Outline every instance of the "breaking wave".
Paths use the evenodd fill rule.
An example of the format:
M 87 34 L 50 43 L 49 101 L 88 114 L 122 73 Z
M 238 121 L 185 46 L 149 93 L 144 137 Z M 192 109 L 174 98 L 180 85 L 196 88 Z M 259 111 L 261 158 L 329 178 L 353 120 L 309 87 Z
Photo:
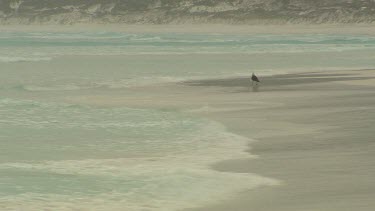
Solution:
M 169 211 L 198 206 L 224 199 L 238 192 L 264 185 L 276 185 L 280 183 L 276 180 L 249 173 L 217 172 L 209 167 L 219 160 L 253 158 L 245 149 L 251 140 L 231 133 L 218 123 L 177 113 L 152 110 L 124 108 L 94 108 L 76 105 L 9 99 L 0 99 L 0 115 L 4 117 L 0 121 L 0 146 L 2 150 L 0 169 L 3 181 L 0 196 L 1 208 L 8 210 L 37 210 L 46 209 L 69 210 L 73 209 L 86 210 L 119 210 L 136 211 L 140 210 Z M 24 152 L 23 156 L 18 156 L 16 151 Z
M 160 34 L 133 34 L 109 32 L 85 33 L 8 33 L 4 32 L 0 34 L 0 56 L 0 62 L 7 62 L 28 61 L 33 62 L 51 60 L 50 56 L 83 55 L 170 55 L 203 54 L 224 54 L 233 53 L 246 54 L 269 53 L 290 53 L 313 52 L 337 52 L 359 50 L 375 50 L 375 38 L 370 36 L 334 35 L 253 35 L 249 36 L 241 35 L 206 35 Z M 42 57 L 32 57 L 35 51 L 40 53 Z M 9 52 L 14 52 L 18 52 L 12 56 L 9 56 Z
M 47 61 L 49 61 L 53 58 L 47 57 L 25 57 L 9 56 L 0 56 L 0 62 L 32 62 Z

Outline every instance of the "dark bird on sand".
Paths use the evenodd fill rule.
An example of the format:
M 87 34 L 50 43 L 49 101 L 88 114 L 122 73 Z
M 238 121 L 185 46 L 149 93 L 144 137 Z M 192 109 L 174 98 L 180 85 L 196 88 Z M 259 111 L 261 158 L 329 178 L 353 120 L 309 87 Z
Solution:
M 256 84 L 257 85 L 260 81 L 257 76 L 253 73 L 251 78 L 252 82 L 252 86 L 255 80 Z

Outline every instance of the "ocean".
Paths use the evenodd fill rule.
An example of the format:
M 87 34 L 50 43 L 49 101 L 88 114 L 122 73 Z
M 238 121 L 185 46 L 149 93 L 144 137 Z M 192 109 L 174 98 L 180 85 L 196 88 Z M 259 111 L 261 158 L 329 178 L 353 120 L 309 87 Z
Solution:
M 278 185 L 278 181 L 260 175 L 245 173 L 217 172 L 209 166 L 222 160 L 253 158 L 245 149 L 252 140 L 232 133 L 219 123 L 184 111 L 153 108 L 139 108 L 119 106 L 95 106 L 88 104 L 76 104 L 62 100 L 69 96 L 91 96 L 97 93 L 110 96 L 116 92 L 137 98 L 130 88 L 199 79 L 249 76 L 255 71 L 259 76 L 306 71 L 323 71 L 347 69 L 365 69 L 375 67 L 375 38 L 371 36 L 349 35 L 272 35 L 266 34 L 252 35 L 196 34 L 136 34 L 104 32 L 0 32 L 0 210 L 86 210 L 167 211 L 200 206 L 230 197 L 234 194 L 263 185 Z

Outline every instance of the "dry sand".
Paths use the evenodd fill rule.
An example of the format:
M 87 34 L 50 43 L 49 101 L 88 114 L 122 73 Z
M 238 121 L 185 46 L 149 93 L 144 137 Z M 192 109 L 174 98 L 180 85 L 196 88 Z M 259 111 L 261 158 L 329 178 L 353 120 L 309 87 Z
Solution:
M 193 113 L 223 123 L 231 132 L 259 140 L 248 147 L 252 154 L 259 155 L 258 159 L 224 161 L 213 165 L 217 171 L 250 172 L 282 181 L 280 186 L 267 186 L 246 191 L 224 201 L 206 207 L 189 210 L 194 211 L 322 211 L 371 211 L 375 210 L 375 95 L 374 70 L 358 70 L 354 71 L 305 73 L 261 77 L 262 82 L 257 91 L 249 88 L 249 78 L 218 79 L 186 82 L 161 86 L 132 88 L 133 98 L 115 93 L 111 96 L 97 94 L 83 98 L 79 96 L 65 97 L 64 101 L 102 106 L 113 106 L 124 105 L 136 107 L 148 107 L 179 110 Z

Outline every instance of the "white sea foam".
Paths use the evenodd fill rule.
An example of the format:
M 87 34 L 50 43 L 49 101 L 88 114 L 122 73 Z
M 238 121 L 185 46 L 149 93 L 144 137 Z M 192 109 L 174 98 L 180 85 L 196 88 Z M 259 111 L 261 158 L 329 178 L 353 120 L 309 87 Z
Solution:
M 9 56 L 0 56 L 0 62 L 34 62 L 45 61 L 49 61 L 53 58 L 49 57 L 25 57 Z
M 179 77 L 161 76 L 155 77 L 151 77 L 143 76 L 145 77 L 132 78 L 123 80 L 119 80 L 105 81 L 95 83 L 95 85 L 99 87 L 103 87 L 111 89 L 127 88 L 132 87 L 139 87 L 153 85 L 157 84 L 174 83 L 180 82 L 185 80 L 188 78 Z
M 269 108 L 276 107 L 280 106 L 280 104 L 274 103 L 269 103 L 258 101 L 253 101 L 255 102 L 251 102 L 244 104 L 234 103 L 233 105 L 229 106 L 228 105 L 218 106 L 215 107 L 210 105 L 207 105 L 196 108 L 186 110 L 186 112 L 191 113 L 211 113 L 222 112 L 235 111 L 248 110 L 262 108 Z
M 219 160 L 253 158 L 257 157 L 245 151 L 250 139 L 226 131 L 225 127 L 215 122 L 190 117 L 183 114 L 137 109 L 120 108 L 116 109 L 99 109 L 79 106 L 8 99 L 2 99 L 0 103 L 0 115 L 8 114 L 5 120 L 0 121 L 1 128 L 11 132 L 13 127 L 18 128 L 21 134 L 23 130 L 42 139 L 47 134 L 48 141 L 29 149 L 33 154 L 37 152 L 53 158 L 64 152 L 70 155 L 77 150 L 81 151 L 75 160 L 67 155 L 66 159 L 7 162 L 0 163 L 0 170 L 7 182 L 3 183 L 0 192 L 0 207 L 5 210 L 38 210 L 50 208 L 60 210 L 127 210 L 131 211 L 146 210 L 175 210 L 202 205 L 226 198 L 241 191 L 264 185 L 278 185 L 278 181 L 249 173 L 218 172 L 208 167 Z M 53 148 L 55 140 L 53 135 L 55 130 L 63 132 L 60 136 L 64 138 L 62 143 L 57 142 L 58 146 Z M 105 134 L 105 140 L 85 140 L 91 135 Z M 97 158 L 107 151 L 115 158 Z M 74 137 L 76 129 L 83 130 L 81 137 Z M 0 138 L 8 139 L 12 137 L 12 133 Z M 95 154 L 89 153 L 92 148 Z M 71 145 L 70 139 L 75 143 Z
M 0 197 L 2 207 L 9 209 L 18 209 L 39 210 L 50 206 L 60 210 L 68 210 L 72 208 L 83 210 L 127 210 L 132 211 L 145 210 L 175 210 L 203 205 L 227 198 L 236 193 L 263 185 L 278 185 L 278 181 L 249 173 L 239 173 L 218 172 L 208 168 L 209 164 L 220 159 L 239 158 L 249 158 L 248 154 L 242 151 L 245 144 L 245 139 L 226 133 L 228 140 L 223 139 L 222 132 L 218 133 L 210 128 L 210 133 L 216 134 L 214 138 L 223 141 L 218 145 L 202 145 L 198 144 L 197 148 L 203 148 L 189 154 L 178 154 L 161 157 L 113 159 L 99 160 L 95 159 L 87 160 L 80 160 L 52 161 L 40 163 L 6 163 L 0 165 L 0 170 L 15 169 L 36 174 L 40 172 L 61 175 L 71 175 L 63 180 L 75 184 L 75 180 L 81 177 L 93 177 L 93 187 L 105 185 L 106 189 L 98 191 L 94 188 L 87 187 L 73 188 L 75 191 L 71 195 L 59 194 L 38 193 L 32 192 L 10 197 Z M 71 192 L 71 187 L 64 185 L 64 191 Z M 23 186 L 19 184 L 19 189 L 28 188 Z M 47 187 L 38 187 L 42 190 Z M 207 140 L 201 138 L 202 142 Z M 36 182 L 31 179 L 31 183 Z M 38 200 L 43 197 L 42 201 Z
M 69 84 L 49 84 L 43 85 L 39 84 L 39 85 L 34 84 L 28 85 L 17 85 L 10 88 L 12 89 L 19 89 L 34 92 L 62 91 L 73 91 L 93 89 L 119 89 L 137 87 L 141 87 L 160 84 L 172 83 L 176 83 L 188 80 L 188 78 L 180 77 L 159 76 L 155 77 L 140 76 L 138 77 L 124 79 L 102 80 L 96 82 L 76 84 L 71 83 Z
M 372 67 L 373 61 L 374 39 L 370 37 L 305 36 L 274 36 L 262 35 L 256 36 L 162 35 L 142 35 L 104 32 L 100 33 L 38 33 L 0 34 L 0 62 L 35 62 L 33 67 L 28 64 L 3 64 L 2 87 L 1 91 L 8 95 L 27 96 L 33 97 L 33 101 L 10 99 L 0 99 L 0 146 L 2 150 L 0 169 L 0 210 L 115 210 L 138 211 L 142 210 L 167 211 L 202 205 L 230 197 L 236 193 L 263 185 L 275 185 L 280 183 L 276 180 L 249 173 L 218 172 L 208 167 L 214 162 L 229 159 L 249 159 L 257 157 L 245 151 L 252 140 L 230 133 L 221 124 L 179 113 L 127 108 L 101 108 L 52 102 L 56 93 L 58 100 L 69 94 L 83 96 L 92 88 L 106 95 L 123 88 L 207 77 L 242 76 L 248 72 L 248 67 L 265 74 L 305 70 L 337 68 L 358 66 Z M 226 112 L 228 106 L 214 107 L 209 105 L 186 112 Z M 237 110 L 268 106 L 276 106 L 255 102 L 232 108 Z M 322 57 L 311 56 L 311 52 L 333 52 L 328 62 Z M 351 60 L 341 52 L 359 50 L 363 53 Z M 194 57 L 180 57 L 188 60 L 170 60 L 176 58 L 161 55 L 183 55 L 200 54 Z M 113 55 L 159 55 L 154 57 L 110 57 Z M 227 59 L 217 54 L 231 55 Z M 203 57 L 208 53 L 216 56 Z M 175 62 L 170 67 L 164 64 Z M 237 60 L 239 54 L 246 55 Z M 13 77 L 22 74 L 26 77 Z M 340 63 L 332 64 L 334 59 Z M 100 57 L 83 57 L 87 55 Z M 306 62 L 313 63 L 307 67 Z M 44 64 L 53 58 L 52 62 Z M 266 66 L 271 63 L 276 65 Z
M 83 86 L 85 87 L 83 87 L 72 84 L 70 85 L 60 85 L 46 86 L 28 85 L 23 86 L 23 89 L 30 91 L 70 91 L 84 89 L 88 89 L 92 87 Z
M 74 195 L 54 194 L 46 194 L 28 193 L 10 197 L 0 197 L 0 207 L 5 210 L 25 210 L 36 211 L 49 209 L 56 210 L 90 210 L 137 211 L 141 210 L 156 211 L 172 211 L 200 206 L 215 202 L 214 200 L 224 200 L 229 198 L 233 194 L 246 188 L 254 188 L 260 185 L 274 185 L 275 182 L 256 175 L 246 174 L 236 174 L 236 175 L 220 172 L 212 172 L 200 170 L 196 172 L 189 173 L 179 170 L 178 174 L 166 174 L 162 177 L 156 175 L 159 179 L 151 179 L 147 180 L 147 187 L 141 187 L 136 190 L 126 193 L 115 191 L 109 191 L 105 193 L 95 194 L 91 194 L 91 196 L 75 194 Z M 172 172 L 175 170 L 168 170 Z M 99 181 L 96 185 L 100 184 Z
M 4 55 L 0 61 L 4 62 L 13 61 L 44 61 L 53 56 L 80 55 L 176 55 L 199 54 L 228 54 L 232 53 L 247 54 L 272 53 L 295 53 L 318 52 L 340 52 L 358 50 L 375 50 L 375 39 L 369 36 L 319 35 L 263 35 L 241 36 L 212 35 L 144 34 L 134 34 L 103 32 L 97 33 L 0 33 L 0 44 L 6 44 L 0 50 L 1 55 Z M 45 56 L 38 59 L 39 58 L 29 57 L 36 51 L 40 52 Z M 34 44 L 31 46 L 19 46 L 18 42 L 20 43 L 29 42 Z M 17 51 L 14 57 L 6 58 L 6 54 Z M 18 44 L 14 46 L 7 44 L 9 42 Z

